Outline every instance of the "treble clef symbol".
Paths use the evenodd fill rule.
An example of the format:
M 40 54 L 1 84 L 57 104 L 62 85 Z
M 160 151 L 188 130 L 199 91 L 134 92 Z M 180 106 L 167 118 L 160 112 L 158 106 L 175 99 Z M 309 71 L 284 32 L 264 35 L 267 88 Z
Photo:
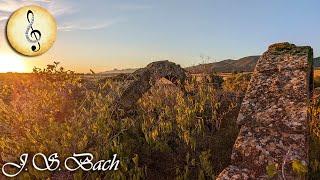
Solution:
M 25 36 L 29 43 L 35 44 L 36 43 L 38 44 L 38 48 L 34 45 L 31 46 L 31 50 L 34 52 L 36 52 L 40 50 L 40 44 L 39 42 L 41 38 L 41 32 L 38 30 L 33 29 L 32 24 L 33 26 L 34 20 L 34 15 L 33 11 L 29 10 L 28 9 L 27 15 L 27 19 L 29 23 L 29 24 L 26 30 L 25 35 Z M 30 29 L 31 31 L 29 34 Z

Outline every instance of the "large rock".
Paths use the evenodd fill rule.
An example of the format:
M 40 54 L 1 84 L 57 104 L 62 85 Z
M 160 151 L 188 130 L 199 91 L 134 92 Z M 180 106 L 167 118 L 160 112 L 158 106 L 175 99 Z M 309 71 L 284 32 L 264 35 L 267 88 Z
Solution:
M 313 70 L 312 65 L 313 53 L 311 47 L 298 47 L 292 44 L 286 43 L 280 43 L 269 46 L 269 48 L 258 61 L 245 97 L 238 116 L 237 123 L 242 127 L 234 145 L 231 160 L 231 165 L 221 172 L 218 179 L 269 179 L 266 170 L 267 167 L 277 167 L 276 172 L 279 176 L 285 176 L 289 179 L 294 179 L 296 175 L 293 171 L 291 166 L 293 161 L 297 162 L 307 167 L 308 159 L 308 119 L 309 121 L 308 107 L 313 88 L 312 83 Z
M 130 82 L 124 87 L 122 91 L 119 99 L 117 105 L 119 108 L 127 110 L 131 108 L 143 95 L 146 92 L 156 83 L 156 81 L 164 77 L 183 89 L 184 87 L 183 85 L 186 78 L 186 74 L 185 70 L 178 65 L 172 62 L 167 61 L 160 61 L 151 63 L 144 68 L 138 70 L 131 74 L 129 78 Z

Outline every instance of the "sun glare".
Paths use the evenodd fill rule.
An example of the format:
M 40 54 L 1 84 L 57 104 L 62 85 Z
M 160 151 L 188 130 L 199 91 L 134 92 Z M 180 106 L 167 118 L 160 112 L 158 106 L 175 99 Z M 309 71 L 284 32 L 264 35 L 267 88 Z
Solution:
M 13 72 L 25 72 L 25 64 L 24 60 L 20 57 L 16 55 L 12 55 L 0 54 L 0 73 Z

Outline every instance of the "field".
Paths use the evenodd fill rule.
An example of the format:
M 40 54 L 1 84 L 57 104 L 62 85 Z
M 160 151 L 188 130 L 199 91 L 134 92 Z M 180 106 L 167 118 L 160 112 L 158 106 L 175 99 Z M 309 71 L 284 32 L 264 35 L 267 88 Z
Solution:
M 49 66 L 45 69 L 36 69 L 30 74 L 0 74 L 0 81 L 0 153 L 0 167 L 6 162 L 16 161 L 22 153 L 34 154 L 40 152 L 47 154 L 58 153 L 62 159 L 71 155 L 75 152 L 90 152 L 98 159 L 108 159 L 113 154 L 118 154 L 121 163 L 118 171 L 105 173 L 101 172 L 86 172 L 78 171 L 71 173 L 64 169 L 53 173 L 31 170 L 21 173 L 21 178 L 33 179 L 37 177 L 43 179 L 47 178 L 60 179 L 139 179 L 143 178 L 152 179 L 213 179 L 229 164 L 232 147 L 239 130 L 235 121 L 250 78 L 249 73 L 229 74 L 219 85 L 215 84 L 197 81 L 195 77 L 189 79 L 185 85 L 186 94 L 172 84 L 159 82 L 145 94 L 126 116 L 114 116 L 114 102 L 126 81 L 115 81 L 111 78 L 98 76 L 86 76 L 75 74 L 71 71 L 66 71 L 55 64 Z M 312 156 L 312 172 L 316 174 L 319 168 L 318 155 L 316 149 Z M 318 142 L 315 136 L 314 144 Z M 320 74 L 318 70 L 315 75 Z

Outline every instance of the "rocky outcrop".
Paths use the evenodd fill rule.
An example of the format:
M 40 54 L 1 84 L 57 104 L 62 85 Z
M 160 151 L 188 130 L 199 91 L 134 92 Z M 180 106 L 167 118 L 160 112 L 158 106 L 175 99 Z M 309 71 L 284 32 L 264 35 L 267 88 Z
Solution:
M 308 119 L 309 121 L 308 107 L 313 87 L 312 82 L 313 69 L 312 66 L 313 53 L 311 47 L 298 47 L 292 44 L 286 43 L 280 43 L 269 46 L 269 48 L 258 61 L 245 97 L 242 104 L 237 120 L 237 122 L 241 127 L 239 134 L 234 145 L 231 160 L 231 165 L 221 172 L 217 179 L 268 179 L 272 175 L 292 179 L 296 178 L 297 173 L 292 170 L 292 162 L 295 162 L 303 167 L 307 167 L 308 159 Z M 275 173 L 267 173 L 267 168 Z
M 127 110 L 131 108 L 143 95 L 146 92 L 156 83 L 156 81 L 162 78 L 166 78 L 176 85 L 184 89 L 183 85 L 186 78 L 186 74 L 185 70 L 178 65 L 172 62 L 166 61 L 159 61 L 151 63 L 144 68 L 138 70 L 131 74 L 127 78 L 129 82 L 123 89 L 121 92 L 120 97 L 117 103 L 117 105 L 119 108 Z

